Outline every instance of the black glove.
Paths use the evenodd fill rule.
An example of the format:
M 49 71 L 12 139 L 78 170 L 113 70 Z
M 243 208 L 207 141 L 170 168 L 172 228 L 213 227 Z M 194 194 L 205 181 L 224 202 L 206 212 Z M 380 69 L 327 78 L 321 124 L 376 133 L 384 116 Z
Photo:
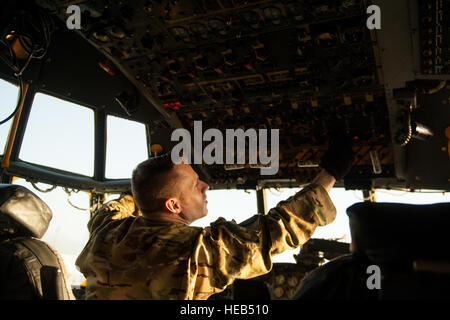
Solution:
M 323 168 L 329 173 L 337 180 L 344 178 L 350 171 L 352 166 L 353 160 L 352 141 L 350 137 L 345 134 L 339 133 L 331 136 L 333 137 L 330 140 L 328 149 L 325 153 L 321 160 L 320 165 Z

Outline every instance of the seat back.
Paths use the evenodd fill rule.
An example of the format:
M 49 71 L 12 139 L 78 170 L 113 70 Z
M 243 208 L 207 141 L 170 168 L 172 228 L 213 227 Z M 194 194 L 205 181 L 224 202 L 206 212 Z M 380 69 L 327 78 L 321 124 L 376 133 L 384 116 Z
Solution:
M 441 203 L 421 205 L 416 205 L 396 203 L 385 203 L 363 202 L 354 204 L 347 209 L 349 220 L 352 240 L 351 247 L 352 252 L 364 254 L 376 263 L 380 263 L 421 259 L 450 259 L 450 253 L 448 249 L 448 229 L 450 225 L 450 203 Z
M 16 185 L 0 184 L 0 299 L 13 300 L 17 299 L 24 300 L 32 299 L 45 300 L 74 299 L 67 280 L 64 263 L 57 251 L 40 239 L 45 233 L 52 217 L 51 209 L 38 197 L 26 188 Z
M 347 209 L 352 237 L 351 254 L 334 259 L 310 273 L 303 281 L 295 299 L 316 299 L 387 300 L 410 299 L 450 299 L 450 252 L 448 248 L 449 241 L 447 234 L 450 223 L 450 203 L 443 203 L 424 205 L 412 205 L 408 204 L 363 202 L 355 204 Z
M 380 268 L 381 277 L 379 293 L 379 299 L 450 299 L 450 293 L 448 289 L 450 285 L 450 256 L 448 235 L 448 229 L 450 225 L 450 203 L 441 203 L 421 205 L 390 203 L 377 203 L 365 202 L 353 205 L 347 209 L 352 237 L 351 251 L 357 254 L 364 255 Z
M 366 271 L 368 266 L 372 264 L 366 257 L 355 254 L 346 254 L 333 259 L 321 266 L 308 273 L 302 280 L 301 285 L 292 300 L 364 300 L 366 301 L 378 299 L 378 293 L 373 290 L 368 290 L 366 283 L 367 275 Z

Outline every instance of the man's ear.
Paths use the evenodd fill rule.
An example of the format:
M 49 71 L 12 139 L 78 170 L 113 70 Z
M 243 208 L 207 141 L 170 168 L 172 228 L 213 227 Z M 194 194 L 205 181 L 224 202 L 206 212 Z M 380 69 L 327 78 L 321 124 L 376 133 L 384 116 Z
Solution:
M 164 202 L 165 208 L 171 212 L 169 213 L 177 214 L 181 213 L 181 209 L 180 204 L 177 198 L 169 198 Z

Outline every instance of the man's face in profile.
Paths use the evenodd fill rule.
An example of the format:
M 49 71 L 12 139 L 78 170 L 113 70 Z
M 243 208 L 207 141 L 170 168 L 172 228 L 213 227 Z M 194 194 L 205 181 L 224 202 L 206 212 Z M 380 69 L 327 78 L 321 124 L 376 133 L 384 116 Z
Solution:
M 208 184 L 198 178 L 199 177 L 189 164 L 176 164 L 173 169 L 176 174 L 177 183 L 176 183 L 179 193 L 179 198 L 181 209 L 181 215 L 190 223 L 207 215 L 207 200 L 206 192 L 209 188 Z

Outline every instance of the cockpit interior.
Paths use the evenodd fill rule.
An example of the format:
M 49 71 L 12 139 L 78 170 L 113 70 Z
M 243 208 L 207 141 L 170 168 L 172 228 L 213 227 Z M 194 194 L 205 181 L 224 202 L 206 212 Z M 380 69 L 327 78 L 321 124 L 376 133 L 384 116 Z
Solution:
M 442 0 L 342 0 L 338 1 L 318 0 L 137 0 L 133 1 L 107 0 L 3 0 L 0 5 L 0 79 L 17 88 L 18 100 L 1 99 L 2 108 L 6 108 L 0 127 L 10 122 L 4 134 L 4 150 L 0 156 L 2 184 L 11 184 L 17 178 L 89 193 L 91 210 L 103 202 L 105 194 L 127 192 L 130 187 L 130 175 L 115 175 L 108 167 L 107 145 L 111 140 L 107 133 L 116 120 L 115 132 L 120 136 L 122 119 L 138 124 L 146 149 L 139 154 L 146 158 L 170 152 L 180 140 L 173 136 L 176 129 L 184 129 L 194 150 L 206 152 L 211 142 L 204 133 L 210 129 L 224 139 L 214 154 L 215 161 L 192 161 L 194 169 L 211 190 L 255 190 L 257 211 L 262 214 L 268 210 L 264 191 L 273 188 L 292 188 L 308 184 L 320 170 L 319 164 L 332 136 L 341 130 L 351 137 L 354 160 L 350 173 L 335 185 L 341 189 L 362 191 L 365 200 L 370 202 L 376 189 L 448 193 L 444 198 L 449 202 L 450 174 L 450 3 Z M 268 275 L 253 280 L 239 281 L 215 299 L 240 299 L 250 295 L 262 299 L 293 299 L 304 276 L 327 260 L 331 260 L 350 252 L 350 243 L 312 238 L 295 257 L 296 263 L 278 263 Z M 65 153 L 56 144 L 52 145 L 53 136 L 66 134 L 64 128 L 70 124 L 77 127 L 80 133 L 67 136 L 79 140 L 92 149 L 89 170 L 74 170 L 76 163 L 57 166 L 32 160 L 34 155 Z M 245 132 L 244 146 L 248 149 L 265 138 L 267 155 L 277 153 L 277 171 L 268 175 L 261 174 L 269 162 L 261 155 L 252 163 L 250 153 L 244 155 L 245 163 L 225 162 L 227 130 Z M 53 97 L 81 107 L 91 115 L 89 125 L 71 116 L 57 123 L 34 120 L 33 105 L 38 101 L 49 105 Z M 35 148 L 27 152 L 36 142 L 27 142 L 26 134 L 33 122 L 37 122 L 34 137 L 56 124 L 61 128 L 42 138 L 49 149 Z M 122 140 L 123 153 L 119 147 L 117 154 L 126 158 L 133 141 Z M 358 238 L 363 252 L 367 243 Z M 355 226 L 359 216 L 356 212 L 353 216 Z M 450 274 L 448 264 L 442 270 Z M 232 161 L 240 156 L 231 154 Z

